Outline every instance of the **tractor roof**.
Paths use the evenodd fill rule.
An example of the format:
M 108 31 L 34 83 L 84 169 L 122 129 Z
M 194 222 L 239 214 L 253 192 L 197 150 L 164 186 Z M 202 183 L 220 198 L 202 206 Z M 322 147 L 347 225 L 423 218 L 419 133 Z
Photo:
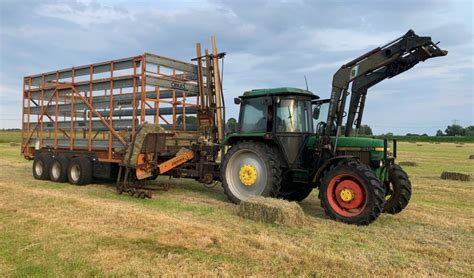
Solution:
M 250 91 L 246 91 L 241 97 L 243 98 L 258 97 L 264 96 L 285 95 L 295 95 L 308 96 L 312 98 L 313 99 L 319 99 L 319 97 L 314 94 L 310 91 L 297 88 L 287 87 L 282 87 L 278 88 L 260 89 L 255 89 Z

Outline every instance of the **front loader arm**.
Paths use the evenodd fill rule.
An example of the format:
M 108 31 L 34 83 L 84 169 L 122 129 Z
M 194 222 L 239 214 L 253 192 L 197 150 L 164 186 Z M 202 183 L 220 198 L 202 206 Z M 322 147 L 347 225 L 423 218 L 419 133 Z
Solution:
M 352 82 L 351 90 L 352 94 L 348 112 L 345 135 L 348 136 L 354 123 L 355 123 L 357 128 L 360 127 L 367 90 L 372 86 L 387 78 L 393 77 L 413 67 L 418 63 L 430 58 L 447 55 L 447 51 L 440 49 L 436 44 L 432 42 L 431 37 L 421 37 L 417 35 L 410 29 L 406 34 L 400 37 L 384 46 L 376 48 L 344 65 L 334 74 L 328 116 L 327 125 L 325 131 L 326 136 L 336 135 L 338 127 L 342 126 L 346 99 L 349 94 L 349 87 Z

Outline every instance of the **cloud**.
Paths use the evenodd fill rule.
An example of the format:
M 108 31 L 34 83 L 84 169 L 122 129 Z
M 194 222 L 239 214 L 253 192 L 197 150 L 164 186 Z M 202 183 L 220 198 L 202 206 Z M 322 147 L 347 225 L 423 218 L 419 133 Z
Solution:
M 398 32 L 382 32 L 374 33 L 358 31 L 346 29 L 332 29 L 321 29 L 308 32 L 308 36 L 310 39 L 306 42 L 308 47 L 313 47 L 319 50 L 330 51 L 351 51 L 367 49 L 371 47 L 374 48 L 383 45 L 396 38 L 402 35 Z
M 195 42 L 202 42 L 204 48 L 209 47 L 211 35 L 216 35 L 219 51 L 226 51 L 224 85 L 229 115 L 236 115 L 238 109 L 232 103 L 232 98 L 247 90 L 255 88 L 287 86 L 304 87 L 305 74 L 312 89 L 323 97 L 329 96 L 333 74 L 341 65 L 373 48 L 384 44 L 402 35 L 411 27 L 421 35 L 429 35 L 450 51 L 447 57 L 431 59 L 409 71 L 375 86 L 368 97 L 364 119 L 366 123 L 383 121 L 398 126 L 409 125 L 418 114 L 419 106 L 431 107 L 431 111 L 421 108 L 428 115 L 419 123 L 426 126 L 429 119 L 441 125 L 456 112 L 458 119 L 472 119 L 472 109 L 456 101 L 449 102 L 450 112 L 438 112 L 440 100 L 449 93 L 449 99 L 465 99 L 472 95 L 473 64 L 472 3 L 457 1 L 450 2 L 425 0 L 415 1 L 401 0 L 396 2 L 378 1 L 351 2 L 302 0 L 298 1 L 141 1 L 131 2 L 123 0 L 85 1 L 59 1 L 55 0 L 23 1 L 4 0 L 0 3 L 0 110 L 19 111 L 21 104 L 16 95 L 12 98 L 9 92 L 21 88 L 22 76 L 74 66 L 126 57 L 148 52 L 187 61 L 195 56 Z M 394 107 L 405 112 L 395 119 L 385 118 L 387 107 Z M 20 120 L 7 122 L 7 125 L 18 126 Z
M 87 28 L 94 24 L 104 24 L 116 21 L 125 21 L 133 19 L 125 10 L 100 4 L 94 1 L 78 1 L 76 2 L 69 2 L 40 4 L 40 6 L 34 12 L 41 16 L 50 17 L 72 22 Z

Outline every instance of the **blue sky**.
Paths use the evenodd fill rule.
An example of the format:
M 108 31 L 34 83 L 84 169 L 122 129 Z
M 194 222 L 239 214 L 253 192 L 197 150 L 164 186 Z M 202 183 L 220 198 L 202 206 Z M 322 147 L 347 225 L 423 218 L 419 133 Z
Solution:
M 473 7 L 471 1 L 237 1 L 17 1 L 1 0 L 0 5 L 0 128 L 20 127 L 21 117 L 21 85 L 23 76 L 57 69 L 137 55 L 148 52 L 184 60 L 194 57 L 194 46 L 197 41 L 209 46 L 211 35 L 216 35 L 219 50 L 228 52 L 225 61 L 224 91 L 227 102 L 227 116 L 237 116 L 238 110 L 231 100 L 247 89 L 285 86 L 304 87 L 304 75 L 307 76 L 310 89 L 323 98 L 329 97 L 332 75 L 342 64 L 413 29 L 420 35 L 429 35 L 449 52 L 448 56 L 429 60 L 409 71 L 375 86 L 369 91 L 363 122 L 370 125 L 376 133 L 393 132 L 397 134 L 414 133 L 434 134 L 437 129 L 443 129 L 455 120 L 463 126 L 474 125 L 473 48 Z

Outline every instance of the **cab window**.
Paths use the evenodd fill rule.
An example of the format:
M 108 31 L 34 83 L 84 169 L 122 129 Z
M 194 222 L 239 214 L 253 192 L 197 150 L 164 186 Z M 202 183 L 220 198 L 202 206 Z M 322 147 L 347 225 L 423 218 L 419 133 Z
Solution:
M 245 100 L 244 108 L 243 109 L 241 119 L 241 132 L 265 132 L 267 129 L 267 105 L 264 104 L 261 98 L 254 99 L 249 99 Z
M 288 99 L 281 99 L 277 106 L 276 131 L 279 132 L 301 132 L 305 133 L 312 132 L 311 113 L 311 106 L 310 102 L 306 100 Z

